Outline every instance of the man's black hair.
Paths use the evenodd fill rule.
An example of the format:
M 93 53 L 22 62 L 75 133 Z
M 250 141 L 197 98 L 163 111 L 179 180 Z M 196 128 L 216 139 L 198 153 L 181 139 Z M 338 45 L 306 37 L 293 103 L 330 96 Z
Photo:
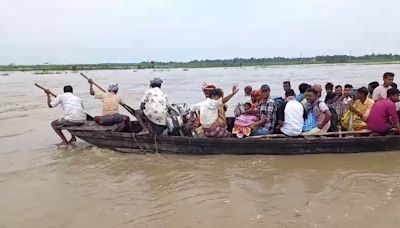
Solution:
M 374 81 L 370 83 L 369 82 L 368 86 L 374 89 L 379 86 L 379 83 L 376 81 Z
M 151 84 L 150 86 L 151 88 L 155 88 L 156 87 L 161 88 L 161 84 Z
M 348 88 L 352 89 L 354 87 L 350 84 L 345 84 L 344 88 Z
M 301 83 L 299 86 L 299 92 L 303 94 L 304 93 L 308 90 L 311 86 L 306 83 Z
M 71 93 L 73 93 L 73 89 L 72 86 L 68 85 L 66 85 L 66 87 L 65 85 L 63 89 L 64 93 L 70 92 Z
M 291 85 L 290 81 L 284 81 L 283 84 L 287 84 Z
M 396 83 L 392 83 L 391 87 L 394 88 L 398 89 L 396 88 L 398 88 Z
M 330 82 L 328 82 L 327 84 L 326 82 L 325 89 L 333 89 L 334 85 Z
M 291 89 L 287 91 L 286 90 L 285 95 L 286 97 L 293 96 L 295 96 L 295 93 L 293 89 Z
M 366 87 L 362 87 L 356 90 L 358 91 L 356 92 L 364 94 L 366 96 L 368 96 L 369 92 L 367 88 Z
M 390 72 L 385 72 L 387 73 L 384 73 L 383 77 L 385 78 L 390 77 L 394 77 L 395 76 L 394 73 Z
M 394 88 L 390 88 L 387 92 L 387 97 L 390 97 L 391 96 L 400 94 L 400 91 L 398 89 Z
M 335 89 L 339 88 L 343 88 L 342 87 L 341 85 L 337 85 L 336 84 Z

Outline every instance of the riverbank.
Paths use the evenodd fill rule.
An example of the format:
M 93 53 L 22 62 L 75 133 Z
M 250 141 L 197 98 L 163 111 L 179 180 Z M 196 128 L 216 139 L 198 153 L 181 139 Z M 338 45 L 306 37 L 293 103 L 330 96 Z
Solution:
M 134 70 L 147 69 L 171 69 L 182 68 L 186 70 L 190 68 L 204 68 L 227 67 L 263 67 L 287 65 L 305 65 L 328 64 L 366 64 L 370 65 L 379 64 L 400 64 L 400 55 L 389 55 L 367 55 L 358 57 L 345 55 L 325 56 L 321 56 L 306 58 L 285 58 L 281 57 L 267 58 L 251 58 L 247 59 L 239 58 L 224 60 L 196 60 L 188 62 L 153 62 L 155 61 L 136 63 L 111 63 L 89 64 L 47 64 L 33 65 L 16 65 L 12 64 L 6 65 L 0 65 L 0 71 L 33 71 L 37 74 L 60 73 L 63 71 L 77 71 L 100 70 L 122 70 L 130 69 Z

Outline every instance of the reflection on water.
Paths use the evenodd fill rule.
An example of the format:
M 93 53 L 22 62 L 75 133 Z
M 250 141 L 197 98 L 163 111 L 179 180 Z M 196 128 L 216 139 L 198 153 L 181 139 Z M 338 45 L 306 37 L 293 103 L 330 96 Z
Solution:
M 184 156 L 157 154 L 136 155 L 119 153 L 94 147 L 82 142 L 72 150 L 57 150 L 54 145 L 58 140 L 49 127 L 49 122 L 62 114 L 60 109 L 48 111 L 44 94 L 32 84 L 36 82 L 59 92 L 64 84 L 72 84 L 77 94 L 82 97 L 90 113 L 100 113 L 101 107 L 99 101 L 88 95 L 88 85 L 78 74 L 52 75 L 33 75 L 29 73 L 12 73 L 7 77 L 0 77 L 0 124 L 1 128 L 0 137 L 0 227 L 316 227 L 399 227 L 400 197 L 400 156 L 397 152 L 340 155 L 274 156 Z M 127 103 L 136 107 L 150 78 L 157 76 L 165 79 L 165 87 L 172 101 L 196 102 L 201 100 L 200 86 L 203 81 L 216 83 L 228 91 L 233 82 L 237 81 L 241 87 L 248 83 L 258 86 L 264 83 L 270 84 L 275 96 L 281 95 L 281 81 L 290 79 L 296 87 L 302 81 L 324 83 L 328 79 L 336 83 L 352 83 L 356 87 L 381 78 L 381 74 L 386 71 L 398 72 L 400 65 L 362 66 L 340 65 L 324 66 L 297 66 L 262 68 L 200 69 L 161 71 L 101 71 L 87 72 L 101 85 L 117 82 L 121 85 L 121 95 Z M 240 99 L 240 95 L 231 103 L 231 107 Z

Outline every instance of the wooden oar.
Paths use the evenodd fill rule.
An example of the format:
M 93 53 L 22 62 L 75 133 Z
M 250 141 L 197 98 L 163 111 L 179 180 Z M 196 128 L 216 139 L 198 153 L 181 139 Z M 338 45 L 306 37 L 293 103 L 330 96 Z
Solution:
M 36 83 L 34 85 L 43 90 L 43 91 L 47 91 L 45 90 L 49 91 L 49 94 L 54 97 L 56 97 L 58 96 L 54 94 L 54 93 L 47 89 L 43 87 Z
M 122 106 L 130 113 L 135 116 L 135 110 L 126 104 L 124 103 L 120 103 L 121 105 Z M 106 90 L 105 90 L 100 86 L 92 80 L 92 82 L 92 84 L 96 86 L 97 88 L 103 92 L 106 92 Z M 85 78 L 85 79 L 89 81 L 90 79 L 91 81 L 91 79 L 86 76 L 85 74 L 81 73 L 79 74 Z

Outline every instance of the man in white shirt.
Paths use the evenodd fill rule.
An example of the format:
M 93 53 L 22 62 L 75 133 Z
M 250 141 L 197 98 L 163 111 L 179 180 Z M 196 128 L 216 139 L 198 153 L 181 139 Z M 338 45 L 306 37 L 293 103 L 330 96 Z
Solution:
M 298 136 L 302 133 L 302 129 L 304 124 L 304 108 L 302 104 L 296 100 L 295 94 L 293 90 L 290 90 L 285 93 L 286 97 L 285 102 L 286 102 L 284 110 L 284 117 L 283 126 L 280 128 L 281 132 L 287 136 L 294 137 Z
M 390 89 L 392 84 L 393 84 L 395 74 L 390 72 L 385 72 L 383 76 L 383 81 L 384 81 L 382 85 L 380 85 L 374 89 L 372 96 L 372 98 L 375 102 L 379 100 L 386 99 L 387 97 L 387 90 Z
M 75 126 L 80 126 L 86 122 L 87 114 L 85 113 L 83 105 L 81 99 L 73 94 L 73 88 L 68 85 L 64 87 L 64 93 L 57 96 L 54 101 L 51 101 L 50 92 L 49 90 L 44 90 L 47 95 L 47 99 L 48 107 L 51 108 L 57 107 L 59 104 L 63 109 L 66 115 L 64 117 L 59 119 L 52 122 L 51 125 L 55 132 L 59 135 L 62 140 L 62 142 L 56 145 L 61 146 L 67 146 L 72 142 L 76 141 L 76 137 L 72 135 L 71 139 L 68 142 L 62 131 L 61 132 L 62 127 Z
M 224 105 L 223 98 L 223 93 L 221 89 L 214 89 L 210 94 L 210 96 L 206 98 L 206 100 L 200 103 L 192 105 L 190 109 L 192 116 L 199 111 L 200 115 L 200 122 L 204 131 L 205 136 L 215 138 L 221 138 L 230 137 L 231 133 L 225 129 L 223 125 L 218 121 L 219 115 L 219 109 Z M 236 94 L 238 90 L 235 86 L 231 95 L 231 97 Z
M 136 116 L 137 119 L 147 124 L 146 128 L 142 127 L 144 128 L 141 134 L 145 134 L 152 133 L 159 135 L 161 135 L 166 128 L 167 122 L 167 116 L 169 107 L 167 94 L 161 90 L 161 85 L 163 81 L 159 78 L 155 78 L 150 81 L 150 89 L 146 91 L 141 101 L 140 110 L 135 111 L 137 115 Z

